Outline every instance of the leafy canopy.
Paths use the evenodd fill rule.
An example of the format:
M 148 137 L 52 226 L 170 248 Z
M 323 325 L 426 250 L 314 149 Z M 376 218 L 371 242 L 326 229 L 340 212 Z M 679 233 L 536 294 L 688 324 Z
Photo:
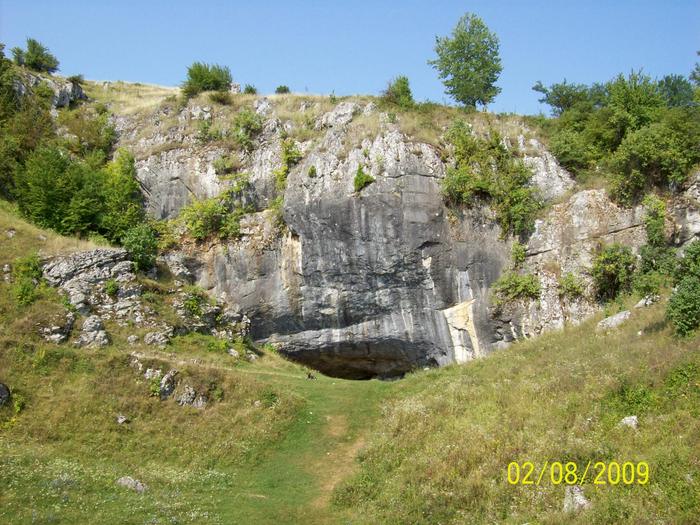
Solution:
M 477 104 L 484 105 L 490 103 L 501 90 L 495 84 L 502 70 L 499 54 L 499 39 L 493 34 L 479 17 L 468 12 L 461 18 L 450 36 L 436 38 L 435 50 L 437 58 L 427 62 L 439 72 L 439 76 L 445 86 L 447 94 L 466 106 L 475 108 Z
M 23 66 L 38 72 L 43 72 L 52 73 L 58 70 L 59 62 L 57 58 L 49 52 L 48 48 L 33 38 L 27 38 L 26 43 L 27 45 L 26 50 L 16 47 L 12 49 L 13 57 L 16 64 Z
M 185 97 L 192 97 L 203 91 L 223 91 L 228 90 L 232 82 L 232 76 L 230 70 L 227 66 L 221 66 L 217 64 L 208 64 L 201 62 L 194 62 L 188 69 L 187 74 L 187 78 L 182 87 Z

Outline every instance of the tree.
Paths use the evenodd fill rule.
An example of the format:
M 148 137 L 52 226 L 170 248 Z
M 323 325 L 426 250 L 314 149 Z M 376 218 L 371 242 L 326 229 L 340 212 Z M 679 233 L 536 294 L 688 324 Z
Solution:
M 28 37 L 26 41 L 27 45 L 26 51 L 16 47 L 12 49 L 13 57 L 16 64 L 25 66 L 35 71 L 42 72 L 52 73 L 58 70 L 59 62 L 57 58 L 49 52 L 48 48 L 36 40 Z
M 700 63 L 696 62 L 693 70 L 690 75 L 690 79 L 696 87 L 700 87 Z M 695 53 L 699 56 L 700 56 L 700 50 Z
M 582 84 L 568 84 L 565 78 L 562 83 L 557 83 L 547 87 L 543 85 L 539 80 L 531 89 L 540 93 L 544 96 L 537 101 L 549 105 L 552 109 L 552 115 L 559 116 L 565 111 L 572 108 L 577 104 L 589 101 L 589 92 L 588 87 Z
M 474 108 L 478 104 L 485 105 L 492 101 L 501 90 L 494 85 L 502 70 L 499 54 L 499 42 L 497 36 L 491 32 L 478 16 L 468 13 L 460 19 L 450 37 L 436 37 L 435 50 L 438 58 L 427 62 L 437 70 L 448 94 L 466 106 Z

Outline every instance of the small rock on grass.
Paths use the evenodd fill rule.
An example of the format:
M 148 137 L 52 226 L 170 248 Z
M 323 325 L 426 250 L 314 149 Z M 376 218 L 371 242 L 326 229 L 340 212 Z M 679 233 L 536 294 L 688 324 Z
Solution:
M 639 428 L 638 427 L 638 417 L 635 415 L 631 415 L 623 418 L 619 423 L 620 426 L 626 426 L 635 429 Z
M 125 476 L 120 478 L 115 482 L 119 485 L 127 488 L 133 490 L 138 493 L 142 493 L 146 491 L 147 487 L 144 483 L 129 476 Z
M 565 491 L 563 511 L 567 513 L 576 512 L 590 507 L 591 503 L 585 496 L 582 488 L 578 486 L 567 486 Z

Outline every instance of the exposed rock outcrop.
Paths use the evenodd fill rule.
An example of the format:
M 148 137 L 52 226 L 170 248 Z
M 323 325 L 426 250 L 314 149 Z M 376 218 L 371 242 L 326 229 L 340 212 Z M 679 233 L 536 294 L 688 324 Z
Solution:
M 43 82 L 53 93 L 52 108 L 60 108 L 67 107 L 72 103 L 82 100 L 86 100 L 87 97 L 79 83 L 70 81 L 65 78 L 60 77 L 39 75 L 25 71 L 15 83 L 15 90 L 20 96 L 24 96 L 30 91 Z
M 252 152 L 240 152 L 241 169 L 249 174 L 251 188 L 245 198 L 259 210 L 241 219 L 239 240 L 185 246 L 163 258 L 179 281 L 196 283 L 222 301 L 232 305 L 249 319 L 252 338 L 275 343 L 282 353 L 332 375 L 356 378 L 399 375 L 416 367 L 466 361 L 519 338 L 562 327 L 566 322 L 578 322 L 595 312 L 597 306 L 585 298 L 563 298 L 559 289 L 559 278 L 568 271 L 580 277 L 588 293 L 593 289 L 588 269 L 599 246 L 619 241 L 636 249 L 646 242 L 642 207 L 627 209 L 614 205 L 603 190 L 574 191 L 573 179 L 522 125 L 510 142 L 533 172 L 532 182 L 544 200 L 553 202 L 528 241 L 524 270 L 539 277 L 542 293 L 538 301 L 525 301 L 498 309 L 491 304 L 491 285 L 510 264 L 510 241 L 504 239 L 487 206 L 458 211 L 446 208 L 440 187 L 450 161 L 448 150 L 407 137 L 392 117 L 378 113 L 374 104 L 345 100 L 329 110 L 319 102 L 304 101 L 298 109 L 305 114 L 305 135 L 315 132 L 314 138 L 295 143 L 304 158 L 287 173 L 283 213 L 286 228 L 280 230 L 267 206 L 277 194 L 274 172 L 282 162 L 282 136 L 292 136 L 299 126 L 277 107 L 275 99 L 258 99 L 254 108 L 265 120 Z M 190 199 L 209 197 L 227 189 L 228 182 L 214 173 L 210 163 L 221 153 L 215 146 L 196 145 L 190 127 L 195 120 L 222 119 L 220 112 L 189 106 L 176 115 L 169 109 L 158 109 L 150 119 L 158 124 L 166 113 L 179 124 L 167 128 L 159 124 L 151 136 L 138 136 L 138 123 L 124 119 L 120 126 L 121 142 L 143 153 L 137 169 L 152 215 L 172 218 Z M 684 241 L 694 235 L 695 217 L 685 208 L 682 228 L 675 233 Z M 359 168 L 375 180 L 360 192 L 355 191 L 354 178 Z M 152 147 L 174 145 L 172 150 L 154 153 Z M 693 185 L 686 192 L 687 200 L 695 199 Z

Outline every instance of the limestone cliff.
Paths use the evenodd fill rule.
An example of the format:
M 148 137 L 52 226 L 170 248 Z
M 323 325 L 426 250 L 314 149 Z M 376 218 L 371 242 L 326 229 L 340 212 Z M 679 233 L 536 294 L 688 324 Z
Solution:
M 250 174 L 251 187 L 247 198 L 259 211 L 246 216 L 241 223 L 242 238 L 234 242 L 185 245 L 166 257 L 177 276 L 190 279 L 242 311 L 250 318 L 253 338 L 275 343 L 283 353 L 329 374 L 355 378 L 397 375 L 418 366 L 435 366 L 472 359 L 516 338 L 563 326 L 564 321 L 575 322 L 592 313 L 596 307 L 585 299 L 567 303 L 557 295 L 557 276 L 570 271 L 585 275 L 597 245 L 620 240 L 636 249 L 645 242 L 643 210 L 618 208 L 601 189 L 576 192 L 571 178 L 519 120 L 496 119 L 489 124 L 501 127 L 508 143 L 533 170 L 532 182 L 549 203 L 527 245 L 527 267 L 537 274 L 544 288 L 540 300 L 498 311 L 491 306 L 490 287 L 509 263 L 511 240 L 504 240 L 489 208 L 450 211 L 442 200 L 440 182 L 450 161 L 449 149 L 438 139 L 425 141 L 406 130 L 406 123 L 378 110 L 373 102 L 359 99 L 337 103 L 308 97 L 289 107 L 291 96 L 249 101 L 265 122 L 252 150 L 240 153 L 240 169 Z M 187 202 L 220 194 L 231 182 L 217 175 L 212 163 L 226 152 L 217 144 L 199 144 L 194 130 L 199 122 L 226 123 L 228 109 L 191 102 L 184 109 L 165 104 L 146 114 L 116 118 L 121 144 L 136 152 L 138 173 L 150 213 L 159 218 L 175 217 Z M 284 198 L 283 217 L 287 227 L 281 233 L 273 225 L 268 207 L 276 193 L 273 171 L 280 166 L 282 136 L 294 137 L 303 159 L 289 171 Z M 674 213 L 679 244 L 699 234 L 698 200 L 691 187 Z M 377 181 L 358 192 L 354 191 L 353 180 L 359 166 Z

